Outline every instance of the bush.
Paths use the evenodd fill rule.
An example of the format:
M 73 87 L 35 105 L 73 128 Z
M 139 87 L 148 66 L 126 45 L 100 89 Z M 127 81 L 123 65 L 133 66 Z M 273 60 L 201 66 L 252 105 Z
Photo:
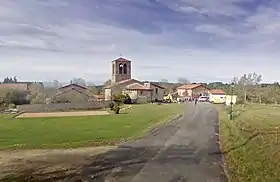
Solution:
M 27 93 L 23 91 L 17 90 L 12 90 L 6 94 L 6 99 L 7 103 L 11 104 L 20 105 L 25 104 L 29 104 L 30 102 L 27 98 Z
M 131 104 L 131 99 L 129 95 L 127 94 L 117 94 L 119 95 L 114 95 L 112 99 L 114 102 L 122 103 L 127 104 Z

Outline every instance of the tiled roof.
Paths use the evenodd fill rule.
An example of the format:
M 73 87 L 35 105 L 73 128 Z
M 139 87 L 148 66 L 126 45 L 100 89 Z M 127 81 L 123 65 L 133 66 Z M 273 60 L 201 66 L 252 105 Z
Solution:
M 106 89 L 112 88 L 116 86 L 124 85 L 134 83 L 132 82 L 139 83 L 143 83 L 139 81 L 134 79 L 126 79 L 128 80 L 124 80 L 111 85 L 104 87 Z
M 70 84 L 63 86 L 58 89 L 62 89 L 73 86 L 74 87 L 78 87 L 83 89 L 87 89 L 89 88 L 76 84 Z
M 131 62 L 131 61 L 121 57 L 118 58 L 112 61 L 113 62 L 118 61 L 122 61 Z
M 200 86 L 204 86 L 201 84 L 185 84 L 187 85 L 182 85 L 177 88 L 178 89 L 183 89 L 190 90 L 196 88 Z
M 149 88 L 148 88 L 141 84 L 137 83 L 133 83 L 131 84 L 126 86 L 126 89 L 129 90 L 153 90 Z
M 211 88 L 210 93 L 215 94 L 224 94 L 226 93 L 222 90 L 220 89 L 212 89 Z
M 7 89 L 12 89 L 27 90 L 28 88 L 28 84 L 26 83 L 3 83 L 1 84 L 0 85 L 0 89 L 4 88 L 3 89 L 9 88 Z

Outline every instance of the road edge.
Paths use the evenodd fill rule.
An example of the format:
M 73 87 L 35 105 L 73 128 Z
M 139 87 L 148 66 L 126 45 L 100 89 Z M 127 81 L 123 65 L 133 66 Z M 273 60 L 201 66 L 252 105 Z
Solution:
M 224 154 L 221 152 L 222 150 L 221 140 L 220 135 L 221 131 L 220 133 L 220 123 L 221 121 L 219 115 L 220 117 L 219 112 L 217 109 L 218 124 L 218 137 L 219 149 L 221 153 L 222 167 L 225 175 L 228 181 L 229 182 L 231 182 L 228 168 L 227 162 L 226 162 Z

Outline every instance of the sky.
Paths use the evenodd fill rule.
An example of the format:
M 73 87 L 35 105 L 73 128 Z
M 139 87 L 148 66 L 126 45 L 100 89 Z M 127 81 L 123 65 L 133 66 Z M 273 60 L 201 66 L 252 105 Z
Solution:
M 271 82 L 280 81 L 279 61 L 280 51 L 280 0 L 274 0 L 138 0 L 30 0 L 26 1 L 20 0 L 0 0 L 0 79 L 9 76 L 17 76 L 19 80 L 32 81 L 47 81 L 58 80 L 63 82 L 68 81 L 75 77 L 80 77 L 88 81 L 99 84 L 111 78 L 111 61 L 121 56 L 132 61 L 132 75 L 134 79 L 157 81 L 163 79 L 175 81 L 181 76 L 193 82 L 210 82 L 215 81 L 230 82 L 233 77 L 254 72 L 262 74 L 264 82 Z

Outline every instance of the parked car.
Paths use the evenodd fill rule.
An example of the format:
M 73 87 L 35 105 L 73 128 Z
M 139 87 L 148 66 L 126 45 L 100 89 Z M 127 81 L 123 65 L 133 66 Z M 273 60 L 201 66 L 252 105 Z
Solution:
M 17 109 L 8 109 L 4 111 L 4 113 L 8 113 L 15 114 L 19 112 Z
M 206 96 L 200 96 L 198 99 L 199 102 L 208 102 L 208 97 Z

